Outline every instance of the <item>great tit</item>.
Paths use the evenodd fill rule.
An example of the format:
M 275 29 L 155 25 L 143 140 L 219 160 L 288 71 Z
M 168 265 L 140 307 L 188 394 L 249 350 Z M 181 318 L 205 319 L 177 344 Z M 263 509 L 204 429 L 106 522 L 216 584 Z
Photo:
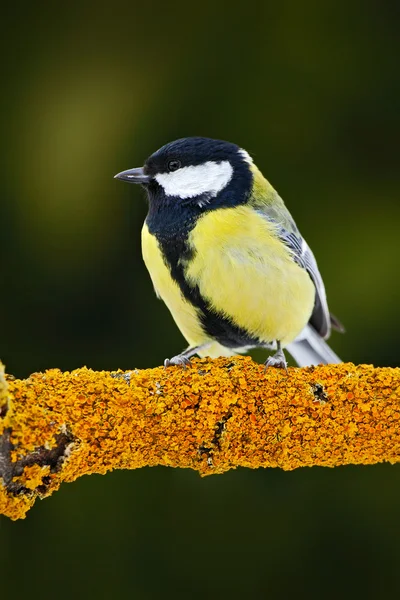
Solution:
M 150 208 L 142 230 L 142 254 L 157 295 L 164 301 L 189 345 L 185 351 L 165 361 L 164 365 L 189 365 L 192 355 L 216 357 L 233 355 L 258 347 L 277 351 L 265 361 L 266 366 L 287 367 L 283 349 L 287 348 L 299 366 L 342 362 L 323 340 L 328 338 L 332 328 L 342 330 L 341 323 L 329 313 L 324 285 L 314 256 L 280 197 L 256 166 L 248 153 L 233 143 L 201 137 L 188 137 L 168 143 L 149 157 L 143 167 L 121 171 L 115 177 L 127 182 L 141 184 L 147 193 Z

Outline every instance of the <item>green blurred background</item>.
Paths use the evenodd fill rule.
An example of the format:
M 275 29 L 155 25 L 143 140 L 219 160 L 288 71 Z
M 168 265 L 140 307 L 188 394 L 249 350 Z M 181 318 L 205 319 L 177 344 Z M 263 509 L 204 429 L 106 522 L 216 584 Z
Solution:
M 168 141 L 182 136 L 201 135 L 231 140 L 246 148 L 285 200 L 316 255 L 325 280 L 331 309 L 347 326 L 346 336 L 333 335 L 332 346 L 344 360 L 398 366 L 400 179 L 398 164 L 399 127 L 399 3 L 393 0 L 218 3 L 146 2 L 29 3 L 23 0 L 3 8 L 1 38 L 3 65 L 1 104 L 2 140 L 0 175 L 2 283 L 0 357 L 18 378 L 53 366 L 68 370 L 85 365 L 94 369 L 127 369 L 157 366 L 185 345 L 167 310 L 155 297 L 140 254 L 140 230 L 147 211 L 143 191 L 113 180 L 115 172 L 142 164 L 146 156 Z M 400 467 L 381 466 L 298 470 L 292 473 L 243 470 L 201 480 L 196 473 L 161 468 L 89 477 L 64 487 L 52 498 L 37 504 L 24 522 L 0 521 L 0 557 L 3 597 L 56 598 L 193 598 L 380 597 L 399 593 L 400 527 Z

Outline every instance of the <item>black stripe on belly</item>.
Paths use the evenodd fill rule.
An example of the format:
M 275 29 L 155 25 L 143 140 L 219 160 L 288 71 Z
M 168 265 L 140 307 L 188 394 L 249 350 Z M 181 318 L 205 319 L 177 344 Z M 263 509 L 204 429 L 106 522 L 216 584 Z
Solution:
M 187 300 L 199 310 L 200 321 L 205 332 L 224 346 L 232 349 L 247 346 L 259 346 L 263 344 L 260 339 L 253 336 L 244 329 L 236 325 L 228 318 L 224 316 L 221 312 L 217 312 L 211 308 L 209 304 L 201 295 L 198 286 L 189 285 L 186 280 L 184 274 L 183 264 L 193 259 L 195 252 L 187 246 L 187 230 L 183 236 L 182 234 L 171 239 L 165 238 L 158 232 L 154 232 L 160 245 L 165 263 L 169 269 L 172 277 L 178 284 L 182 293 Z

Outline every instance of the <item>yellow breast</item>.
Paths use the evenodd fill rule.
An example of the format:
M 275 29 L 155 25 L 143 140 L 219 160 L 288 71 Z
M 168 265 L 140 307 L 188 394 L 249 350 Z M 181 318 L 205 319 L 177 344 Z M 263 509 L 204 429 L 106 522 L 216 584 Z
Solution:
M 314 305 L 315 291 L 314 286 L 307 272 L 295 263 L 290 252 L 277 237 L 275 226 L 249 206 L 215 210 L 204 214 L 199 220 L 189 236 L 189 242 L 195 252 L 193 259 L 186 264 L 186 278 L 193 285 L 197 284 L 201 294 L 216 310 L 222 312 L 237 325 L 265 342 L 281 340 L 284 346 L 294 339 L 308 322 Z

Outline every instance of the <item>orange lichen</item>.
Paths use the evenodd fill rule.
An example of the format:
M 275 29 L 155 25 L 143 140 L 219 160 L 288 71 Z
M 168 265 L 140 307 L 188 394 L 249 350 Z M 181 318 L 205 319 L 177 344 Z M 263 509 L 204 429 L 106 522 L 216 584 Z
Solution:
M 23 517 L 36 498 L 50 495 L 63 481 L 72 481 L 84 474 L 103 473 L 116 468 L 134 469 L 143 466 L 163 465 L 196 469 L 202 475 L 221 473 L 235 467 L 279 467 L 289 470 L 302 466 L 334 466 L 346 464 L 370 464 L 385 461 L 398 462 L 400 454 L 400 369 L 380 368 L 364 365 L 345 364 L 283 370 L 270 368 L 266 371 L 248 357 L 213 360 L 201 359 L 193 360 L 193 368 L 185 370 L 179 367 L 113 373 L 92 371 L 85 368 L 63 373 L 56 369 L 34 374 L 25 380 L 8 379 L 8 390 L 0 387 L 0 400 L 8 395 L 12 400 L 0 418 L 0 492 L 0 513 L 15 519 Z
M 21 476 L 13 477 L 13 482 L 18 484 L 24 487 L 29 490 L 34 491 L 43 484 L 43 479 L 50 475 L 50 466 L 40 466 L 37 464 L 33 464 L 33 465 L 25 467 Z
M 0 362 L 0 419 L 6 413 L 9 407 L 10 402 L 10 398 L 8 390 L 7 383 L 5 377 L 5 372 L 4 365 Z

